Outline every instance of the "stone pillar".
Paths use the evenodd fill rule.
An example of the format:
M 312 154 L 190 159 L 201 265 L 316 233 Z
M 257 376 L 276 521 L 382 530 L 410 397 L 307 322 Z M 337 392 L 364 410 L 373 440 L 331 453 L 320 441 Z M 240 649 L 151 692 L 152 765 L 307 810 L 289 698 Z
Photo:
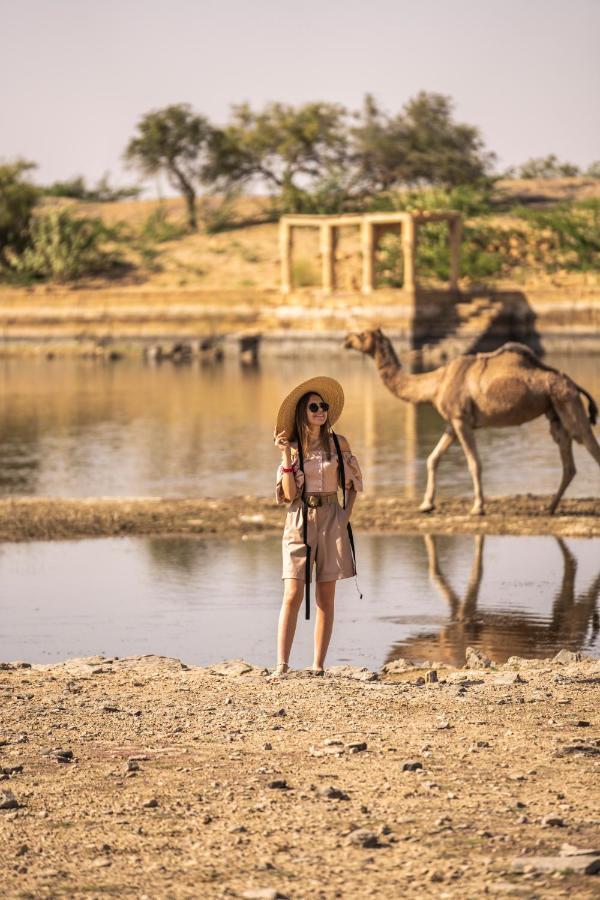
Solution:
M 328 222 L 322 222 L 320 226 L 320 246 L 322 270 L 322 285 L 324 293 L 329 294 L 334 290 L 335 284 L 335 238 L 336 238 L 334 226 Z
M 282 293 L 287 294 L 292 290 L 292 261 L 293 239 L 292 226 L 281 218 L 279 226 L 279 245 L 281 269 L 281 289 Z
M 362 272 L 362 292 L 369 295 L 373 290 L 375 286 L 375 280 L 374 276 L 375 270 L 375 229 L 373 223 L 367 220 L 363 219 L 361 223 Z
M 455 218 L 449 221 L 449 239 L 450 261 L 450 266 L 449 285 L 451 290 L 458 290 L 458 281 L 460 274 L 460 252 L 462 233 L 462 220 L 459 218 Z
M 413 292 L 416 288 L 415 267 L 415 251 L 416 235 L 415 222 L 412 216 L 410 216 L 402 222 L 402 239 L 404 274 L 404 290 Z

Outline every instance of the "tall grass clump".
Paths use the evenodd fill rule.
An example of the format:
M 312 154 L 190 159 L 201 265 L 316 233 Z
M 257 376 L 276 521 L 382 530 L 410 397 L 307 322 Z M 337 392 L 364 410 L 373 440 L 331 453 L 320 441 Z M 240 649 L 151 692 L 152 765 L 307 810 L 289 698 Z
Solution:
M 118 238 L 117 230 L 107 228 L 98 218 L 76 218 L 64 209 L 57 209 L 34 217 L 31 224 L 29 245 L 19 254 L 12 255 L 9 261 L 14 274 L 24 280 L 38 280 L 53 279 L 59 281 L 68 281 L 91 275 L 105 273 L 123 264 L 122 259 L 113 249 L 107 249 L 107 243 Z

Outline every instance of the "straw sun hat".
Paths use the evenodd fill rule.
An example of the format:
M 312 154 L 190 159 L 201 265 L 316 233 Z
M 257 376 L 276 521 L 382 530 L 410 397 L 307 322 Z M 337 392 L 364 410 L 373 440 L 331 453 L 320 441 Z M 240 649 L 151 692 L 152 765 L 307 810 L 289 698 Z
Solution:
M 295 425 L 295 417 L 296 407 L 301 397 L 307 393 L 315 393 L 320 395 L 325 402 L 329 404 L 328 419 L 329 424 L 333 425 L 340 417 L 344 404 L 344 395 L 342 387 L 335 379 L 325 376 L 316 376 L 298 385 L 284 399 L 279 409 L 277 417 L 276 432 L 285 431 L 288 438 L 292 435 Z

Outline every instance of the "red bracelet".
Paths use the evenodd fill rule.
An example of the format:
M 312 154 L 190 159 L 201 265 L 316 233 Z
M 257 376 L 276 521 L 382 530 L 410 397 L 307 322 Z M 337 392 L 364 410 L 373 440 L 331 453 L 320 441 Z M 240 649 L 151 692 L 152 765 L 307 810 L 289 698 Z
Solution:
M 290 473 L 294 471 L 295 471 L 295 465 L 290 466 L 292 467 L 286 467 L 282 466 L 282 472 L 285 473 Z

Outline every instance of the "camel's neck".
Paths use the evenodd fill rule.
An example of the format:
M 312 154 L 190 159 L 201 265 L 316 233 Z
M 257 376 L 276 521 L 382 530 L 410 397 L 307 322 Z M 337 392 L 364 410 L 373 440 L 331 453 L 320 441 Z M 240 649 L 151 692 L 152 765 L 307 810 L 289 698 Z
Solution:
M 379 343 L 374 356 L 375 363 L 381 378 L 388 389 L 397 397 L 407 402 L 418 403 L 432 402 L 439 383 L 439 369 L 429 373 L 416 375 L 403 372 L 395 352 L 389 340 L 385 339 Z

